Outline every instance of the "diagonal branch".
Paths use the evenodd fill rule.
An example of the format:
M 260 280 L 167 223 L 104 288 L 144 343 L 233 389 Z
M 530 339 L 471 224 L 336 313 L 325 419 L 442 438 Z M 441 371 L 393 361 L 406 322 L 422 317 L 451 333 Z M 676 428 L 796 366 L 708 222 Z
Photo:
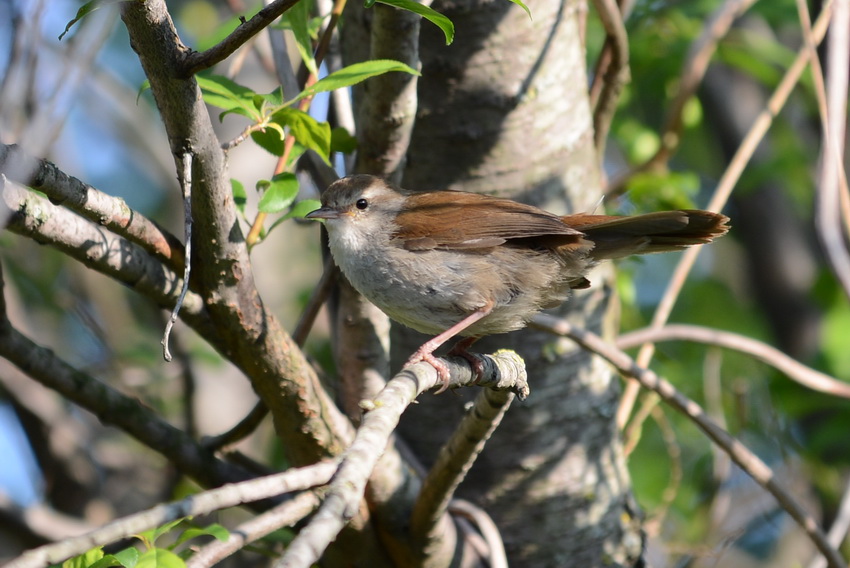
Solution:
M 691 325 L 676 324 L 657 328 L 650 327 L 621 335 L 617 339 L 617 346 L 622 349 L 627 349 L 647 343 L 680 340 L 692 341 L 721 347 L 747 354 L 775 368 L 800 384 L 814 390 L 845 398 L 850 398 L 850 384 L 843 382 L 800 363 L 777 349 L 760 341 L 736 333 Z
M 31 550 L 4 566 L 8 568 L 39 568 L 59 562 L 97 546 L 102 546 L 182 518 L 207 514 L 220 510 L 326 484 L 330 479 L 336 467 L 336 462 L 329 461 L 228 485 L 195 494 L 178 501 L 158 505 L 144 511 L 115 520 L 89 533 Z
M 476 397 L 471 410 L 465 414 L 463 419 L 450 438 L 442 448 L 423 483 L 412 514 L 411 529 L 414 540 L 420 548 L 419 552 L 423 558 L 432 558 L 432 547 L 439 546 L 445 529 L 440 524 L 458 487 L 493 433 L 500 423 L 505 413 L 512 403 L 514 396 L 512 392 L 484 389 Z
M 187 78 L 224 60 L 254 36 L 269 25 L 282 14 L 298 2 L 298 0 L 276 0 L 263 8 L 249 20 L 243 21 L 237 29 L 218 44 L 203 52 L 189 51 L 176 71 L 178 77 Z
M 692 420 L 697 427 L 729 455 L 732 460 L 749 476 L 772 495 L 782 507 L 801 527 L 828 562 L 830 568 L 846 568 L 846 564 L 835 548 L 830 545 L 814 517 L 809 513 L 777 482 L 773 472 L 761 459 L 712 420 L 698 404 L 677 391 L 673 385 L 656 375 L 652 370 L 640 367 L 633 359 L 592 332 L 575 327 L 567 321 L 544 314 L 538 314 L 534 319 L 533 326 L 571 339 L 585 349 L 597 354 L 614 366 L 619 373 L 635 379 L 645 388 L 655 392 L 672 407 Z
M 136 244 L 165 261 L 171 269 L 179 270 L 183 261 L 183 243 L 176 237 L 137 211 L 129 208 L 124 200 L 102 192 L 74 177 L 68 175 L 51 162 L 29 156 L 18 146 L 0 144 L 0 172 L 11 180 L 45 193 L 53 204 L 62 206 Z
M 138 245 L 118 236 L 24 188 L 3 179 L 0 210 L 8 216 L 8 229 L 42 244 L 49 244 L 87 266 L 124 284 L 150 299 L 163 308 L 173 306 L 179 294 L 181 279 L 173 270 L 154 258 Z M 215 346 L 221 348 L 218 332 L 210 319 L 201 298 L 191 291 L 186 297 L 182 318 Z
M 290 568 L 308 566 L 317 561 L 346 524 L 358 511 L 367 483 L 378 460 L 386 447 L 402 413 L 416 397 L 437 384 L 436 370 L 430 364 L 422 362 L 408 367 L 391 379 L 375 399 L 360 403 L 365 412 L 359 429 L 328 489 L 327 496 L 317 513 L 295 539 L 275 568 Z M 484 369 L 481 381 L 476 381 L 476 376 L 467 360 L 458 357 L 443 361 L 449 365 L 452 387 L 476 384 L 487 387 L 514 391 L 523 399 L 527 393 L 524 365 L 515 353 L 506 351 L 492 356 L 481 356 Z
M 214 486 L 251 477 L 246 471 L 217 459 L 206 449 L 182 431 L 164 421 L 135 398 L 122 394 L 110 386 L 72 367 L 49 350 L 38 345 L 12 327 L 4 312 L 0 324 L 0 354 L 32 378 L 94 414 L 102 423 L 115 426 L 126 432 L 147 446 L 161 453 L 179 469 L 205 486 Z
M 164 0 L 121 3 L 122 14 L 130 39 L 149 81 L 168 136 L 169 145 L 175 158 L 189 150 L 193 156 L 192 207 L 195 233 L 193 275 L 197 276 L 197 289 L 201 291 L 211 318 L 222 336 L 222 352 L 249 377 L 255 390 L 273 415 L 276 428 L 294 465 L 305 465 L 321 458 L 340 453 L 351 436 L 351 428 L 320 384 L 312 367 L 273 314 L 269 313 L 256 288 L 247 245 L 240 227 L 229 178 L 225 154 L 216 135 L 196 81 L 178 74 L 183 67 L 185 49 L 177 34 Z M 263 14 L 280 13 L 286 3 L 274 2 Z

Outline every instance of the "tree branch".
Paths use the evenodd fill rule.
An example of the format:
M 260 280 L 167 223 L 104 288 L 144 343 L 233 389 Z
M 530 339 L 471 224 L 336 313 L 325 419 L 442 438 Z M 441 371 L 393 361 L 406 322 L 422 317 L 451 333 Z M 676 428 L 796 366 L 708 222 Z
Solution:
M 2 183 L 0 211 L 8 217 L 7 229 L 43 244 L 49 244 L 87 266 L 124 284 L 150 299 L 164 309 L 174 305 L 179 293 L 181 280 L 173 270 L 154 258 L 139 246 L 96 225 L 85 219 L 51 203 L 46 199 L 11 182 L 0 176 Z M 213 324 L 201 298 L 198 294 L 189 291 L 184 302 L 183 319 L 217 348 L 222 348 L 218 332 Z
M 717 346 L 747 354 L 762 362 L 775 368 L 793 380 L 813 390 L 844 398 L 850 398 L 850 385 L 802 364 L 775 348 L 757 340 L 735 333 L 697 326 L 677 324 L 656 328 L 646 328 L 621 335 L 617 339 L 617 346 L 622 349 L 629 349 L 645 343 L 680 340 L 697 342 Z
M 200 550 L 186 561 L 186 568 L 204 568 L 212 566 L 241 549 L 246 545 L 259 539 L 280 528 L 293 525 L 302 520 L 316 509 L 320 502 L 319 497 L 313 492 L 304 492 L 262 514 L 256 516 L 232 529 L 227 540 L 223 542 L 216 540 L 200 548 Z
M 374 399 L 361 403 L 365 413 L 354 440 L 348 449 L 330 486 L 325 500 L 316 514 L 295 539 L 275 568 L 307 567 L 320 558 L 326 548 L 358 510 L 368 479 L 385 448 L 401 414 L 419 394 L 435 387 L 437 383 L 436 370 L 429 363 L 422 362 L 406 368 L 390 380 L 382 391 Z M 521 400 L 528 394 L 523 362 L 514 352 L 506 351 L 492 356 L 481 356 L 484 367 L 483 377 L 477 384 L 486 387 L 516 391 Z M 475 384 L 476 376 L 466 359 L 454 357 L 445 361 L 449 367 L 452 387 Z
M 0 324 L 0 354 L 35 380 L 97 416 L 103 424 L 116 426 L 167 458 L 179 469 L 205 486 L 214 486 L 229 481 L 243 480 L 251 476 L 247 472 L 217 459 L 207 450 L 183 432 L 164 421 L 135 398 L 123 394 L 106 384 L 72 367 L 49 350 L 36 344 L 15 329 L 4 315 L 4 320 Z
M 332 460 L 302 468 L 294 469 L 264 477 L 231 484 L 192 495 L 181 500 L 159 505 L 142 512 L 118 519 L 84 535 L 34 549 L 5 565 L 5 568 L 41 568 L 50 564 L 59 563 L 72 556 L 80 554 L 94 547 L 102 546 L 181 518 L 207 514 L 220 510 L 326 484 L 332 476 L 337 464 Z
M 439 524 L 446 521 L 445 513 L 456 490 L 502 419 L 514 398 L 514 393 L 484 389 L 477 395 L 472 408 L 465 414 L 461 423 L 443 447 L 423 483 L 412 514 L 411 523 L 412 537 L 417 544 L 421 557 L 433 560 L 432 556 L 446 550 L 443 540 L 446 529 Z M 452 545 L 448 551 L 450 559 L 454 549 Z
M 713 421 L 698 404 L 677 391 L 673 385 L 661 378 L 652 371 L 638 366 L 633 359 L 592 332 L 577 328 L 565 320 L 539 313 L 534 319 L 534 326 L 571 339 L 584 348 L 601 356 L 625 376 L 634 378 L 645 388 L 655 392 L 672 407 L 686 416 L 716 444 L 726 452 L 741 469 L 775 498 L 780 505 L 799 525 L 827 560 L 831 568 L 846 568 L 846 564 L 837 550 L 830 545 L 816 520 L 777 482 L 772 470 L 757 456 Z
M 197 84 L 192 78 L 183 79 L 177 71 L 183 68 L 185 48 L 178 38 L 164 0 L 122 3 L 122 18 L 147 77 L 161 114 L 175 159 L 185 151 L 191 151 L 193 156 L 192 207 L 196 239 L 193 254 L 197 261 L 193 270 L 210 314 L 226 345 L 221 351 L 249 377 L 257 393 L 272 413 L 278 434 L 284 440 L 288 456 L 296 466 L 308 464 L 320 458 L 340 453 L 351 436 L 350 425 L 337 409 L 319 383 L 315 373 L 297 346 L 281 327 L 279 321 L 267 311 L 255 285 L 248 249 L 241 230 L 229 180 L 225 156 L 217 139 Z M 262 12 L 266 16 L 283 10 L 286 3 L 276 2 Z
M 187 78 L 224 60 L 254 36 L 269 25 L 282 14 L 299 1 L 297 0 L 276 0 L 263 8 L 249 20 L 243 22 L 236 30 L 215 46 L 203 52 L 189 51 L 177 69 L 176 75 L 181 78 Z
M 62 171 L 53 163 L 27 155 L 19 146 L 0 144 L 0 172 L 11 180 L 45 193 L 53 204 L 65 207 L 89 220 L 138 245 L 167 263 L 170 268 L 180 271 L 183 261 L 183 243 L 176 237 L 137 211 L 129 208 L 124 200 L 104 193 Z

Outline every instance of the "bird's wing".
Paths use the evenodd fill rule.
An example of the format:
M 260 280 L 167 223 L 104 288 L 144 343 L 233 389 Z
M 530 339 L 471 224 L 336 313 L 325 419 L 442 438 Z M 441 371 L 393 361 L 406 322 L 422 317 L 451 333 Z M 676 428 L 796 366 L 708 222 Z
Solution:
M 397 229 L 394 237 L 400 245 L 409 250 L 448 249 L 476 249 L 489 248 L 511 241 L 526 242 L 531 246 L 549 246 L 554 247 L 582 242 L 583 233 L 565 224 L 560 217 L 532 206 L 505 199 L 464 192 L 451 192 L 451 200 L 446 200 L 446 191 L 413 193 L 408 197 L 405 209 L 396 218 Z

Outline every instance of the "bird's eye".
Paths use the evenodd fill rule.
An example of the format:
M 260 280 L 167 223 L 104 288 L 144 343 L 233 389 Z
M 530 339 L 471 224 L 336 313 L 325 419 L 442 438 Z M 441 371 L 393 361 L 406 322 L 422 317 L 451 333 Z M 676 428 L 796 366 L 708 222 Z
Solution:
M 361 210 L 365 210 L 368 206 L 368 201 L 365 199 L 361 198 L 356 201 L 356 207 Z

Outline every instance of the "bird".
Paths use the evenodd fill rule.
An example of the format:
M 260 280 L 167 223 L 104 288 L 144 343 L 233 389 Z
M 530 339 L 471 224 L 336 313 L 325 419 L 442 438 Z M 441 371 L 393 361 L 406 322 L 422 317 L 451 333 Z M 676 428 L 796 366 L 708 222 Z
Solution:
M 713 241 L 729 231 L 728 216 L 703 210 L 673 210 L 633 216 L 613 216 L 581 213 L 561 216 L 509 199 L 453 190 L 410 191 L 376 176 L 355 173 L 332 183 L 321 195 L 321 207 L 305 215 L 307 219 L 324 220 L 332 259 L 354 288 L 393 320 L 432 337 L 411 355 L 405 366 L 425 360 L 435 368 L 444 392 L 449 386 L 449 368 L 432 353 L 455 336 L 463 337 L 448 354 L 464 356 L 480 371 L 481 364 L 466 351 L 480 337 L 522 329 L 538 311 L 559 306 L 573 290 L 590 287 L 587 275 L 598 262 L 639 254 L 675 251 Z

